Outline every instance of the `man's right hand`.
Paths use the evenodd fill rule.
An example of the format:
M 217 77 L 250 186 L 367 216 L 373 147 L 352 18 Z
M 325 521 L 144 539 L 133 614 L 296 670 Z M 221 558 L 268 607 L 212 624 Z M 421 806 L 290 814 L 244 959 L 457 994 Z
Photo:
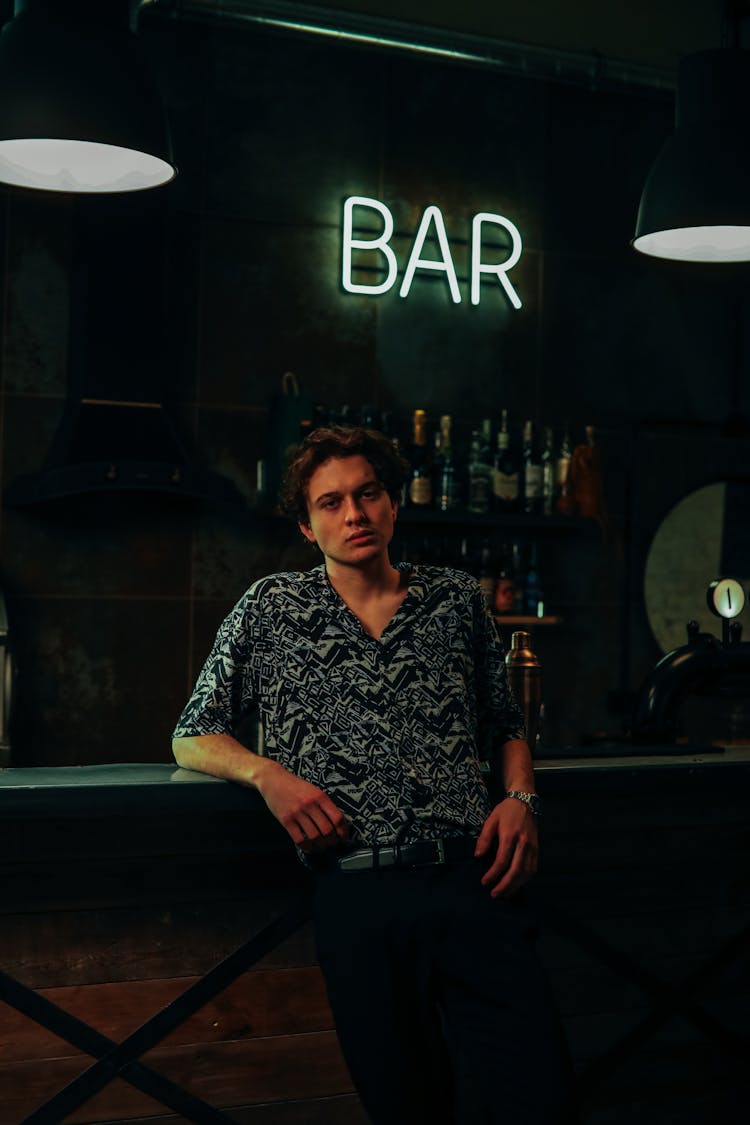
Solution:
M 287 831 L 295 844 L 304 852 L 317 852 L 344 842 L 349 836 L 349 823 L 346 817 L 330 798 L 319 788 L 300 778 L 272 759 L 262 759 L 262 768 L 258 769 L 254 783 L 272 813 Z

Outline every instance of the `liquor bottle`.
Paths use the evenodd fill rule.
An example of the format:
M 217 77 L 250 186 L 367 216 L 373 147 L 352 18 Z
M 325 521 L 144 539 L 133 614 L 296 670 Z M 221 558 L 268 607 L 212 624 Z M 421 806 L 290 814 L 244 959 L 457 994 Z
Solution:
M 566 421 L 556 463 L 556 509 L 562 513 L 572 512 L 574 506 L 570 486 L 570 468 L 572 453 L 568 424 Z
M 491 547 L 488 539 L 484 539 L 481 546 L 478 579 L 487 608 L 491 611 L 494 609 L 496 585 L 497 580 L 493 563 Z
M 542 466 L 534 446 L 533 435 L 533 424 L 531 420 L 524 422 L 522 461 L 523 468 L 522 483 L 522 501 L 523 511 L 530 514 L 537 514 L 541 508 L 542 494 Z
M 432 455 L 433 491 L 433 497 L 436 497 L 436 483 L 442 468 L 443 456 L 443 442 L 441 429 L 433 432 Z
M 532 543 L 529 552 L 528 566 L 526 572 L 524 586 L 524 613 L 530 616 L 539 617 L 544 616 L 544 602 L 538 568 L 536 543 Z
M 393 432 L 392 417 L 391 412 L 383 412 L 382 419 L 383 434 L 387 437 L 398 456 L 405 460 L 401 439 Z M 402 508 L 406 506 L 408 502 L 408 494 L 409 480 L 405 479 L 401 486 L 399 496 L 399 507 Z
M 313 407 L 311 432 L 319 428 L 327 427 L 329 424 L 329 412 L 327 407 L 324 403 L 316 402 Z
M 432 469 L 426 431 L 426 414 L 424 410 L 416 409 L 413 415 L 413 435 L 409 456 L 411 471 L 408 493 L 408 502 L 411 507 L 422 509 L 429 509 L 432 503 Z
M 367 403 L 362 406 L 360 414 L 361 425 L 366 428 L 377 431 L 382 431 L 383 425 L 382 415 L 374 404 Z
M 480 431 L 480 448 L 482 460 L 489 464 L 492 462 L 492 422 L 490 418 L 486 418 L 482 420 Z
M 399 493 L 399 507 L 404 508 L 408 506 L 408 498 L 410 483 L 410 477 L 405 477 L 401 485 Z M 399 456 L 403 457 L 403 453 L 400 439 L 395 435 L 391 440 L 392 445 Z M 402 460 L 406 461 L 405 456 Z
M 460 482 L 453 454 L 452 439 L 452 415 L 444 415 L 440 417 L 441 457 L 439 469 L 435 476 L 435 505 L 441 511 L 445 512 L 455 510 L 460 505 Z
M 432 451 L 430 461 L 431 487 L 431 507 L 438 507 L 439 495 L 439 485 L 442 472 L 443 460 L 443 451 L 442 434 L 440 430 L 434 430 L 432 440 Z
M 516 606 L 515 600 L 516 582 L 513 567 L 512 555 L 510 546 L 505 542 L 501 550 L 495 589 L 494 604 L 495 613 L 502 615 L 514 614 Z
M 579 515 L 598 519 L 604 527 L 607 520 L 603 491 L 602 470 L 599 450 L 595 440 L 594 426 L 585 426 L 586 442 L 575 447 L 571 456 L 570 479 L 570 489 L 574 507 Z
M 503 408 L 500 428 L 497 435 L 497 448 L 494 459 L 493 470 L 493 507 L 496 512 L 513 512 L 519 509 L 519 465 L 510 448 L 510 436 L 508 428 L 508 412 Z
M 553 512 L 556 488 L 555 473 L 555 463 L 553 445 L 554 439 L 552 427 L 545 427 L 543 446 L 541 455 L 542 477 L 542 511 L 544 515 L 551 515 Z
M 513 540 L 511 548 L 512 571 L 514 580 L 514 598 L 513 613 L 521 616 L 524 612 L 524 598 L 525 576 L 520 542 Z
M 482 444 L 480 432 L 473 430 L 468 465 L 468 499 L 467 510 L 473 514 L 487 514 L 490 510 L 491 486 L 491 476 L 492 470 L 489 462 L 483 459 Z

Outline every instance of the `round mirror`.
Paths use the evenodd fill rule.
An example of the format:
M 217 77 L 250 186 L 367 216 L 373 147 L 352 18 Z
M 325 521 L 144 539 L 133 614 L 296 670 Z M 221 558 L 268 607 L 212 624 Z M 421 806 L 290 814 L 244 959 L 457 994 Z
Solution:
M 649 623 L 658 644 L 664 653 L 687 643 L 686 624 L 691 619 L 697 620 L 702 631 L 721 636 L 721 622 L 707 609 L 706 594 L 709 584 L 720 577 L 738 578 L 746 593 L 750 584 L 750 481 L 737 480 L 716 482 L 691 492 L 672 508 L 660 525 L 649 548 L 644 575 L 644 596 Z

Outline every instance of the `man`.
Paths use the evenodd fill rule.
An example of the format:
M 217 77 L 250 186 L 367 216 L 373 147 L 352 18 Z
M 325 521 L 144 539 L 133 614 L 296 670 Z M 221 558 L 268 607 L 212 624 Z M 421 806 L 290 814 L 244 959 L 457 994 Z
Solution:
M 360 1097 L 374 1125 L 437 1123 L 540 1125 L 561 1121 L 566 1072 L 559 1026 L 532 951 L 530 922 L 516 893 L 536 870 L 538 801 L 519 709 L 508 690 L 502 646 L 476 581 L 457 570 L 390 563 L 388 554 L 405 467 L 385 436 L 364 429 L 334 427 L 315 431 L 305 440 L 287 472 L 283 501 L 307 540 L 321 550 L 324 564 L 308 572 L 279 574 L 256 582 L 227 617 L 175 732 L 174 753 L 179 765 L 256 787 L 316 875 L 315 915 L 318 950 L 341 1046 Z M 264 728 L 265 757 L 250 752 L 234 737 L 239 721 L 257 705 Z M 505 797 L 492 807 L 479 761 L 495 754 Z

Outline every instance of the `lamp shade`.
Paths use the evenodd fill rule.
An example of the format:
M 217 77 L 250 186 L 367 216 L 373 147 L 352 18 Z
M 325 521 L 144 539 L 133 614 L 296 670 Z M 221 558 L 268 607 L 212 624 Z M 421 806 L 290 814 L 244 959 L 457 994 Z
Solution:
M 159 93 L 137 39 L 128 27 L 128 4 L 118 0 L 28 0 L 16 2 L 16 14 L 0 34 L 0 182 L 31 188 L 80 193 L 135 191 L 167 183 L 175 174 L 168 128 Z
M 747 116 L 750 111 L 750 51 L 730 48 L 699 52 L 685 57 L 679 67 L 676 109 L 676 126 L 653 165 L 643 189 L 632 246 L 638 251 L 655 257 L 697 262 L 733 262 L 750 260 L 750 162 L 747 137 Z

